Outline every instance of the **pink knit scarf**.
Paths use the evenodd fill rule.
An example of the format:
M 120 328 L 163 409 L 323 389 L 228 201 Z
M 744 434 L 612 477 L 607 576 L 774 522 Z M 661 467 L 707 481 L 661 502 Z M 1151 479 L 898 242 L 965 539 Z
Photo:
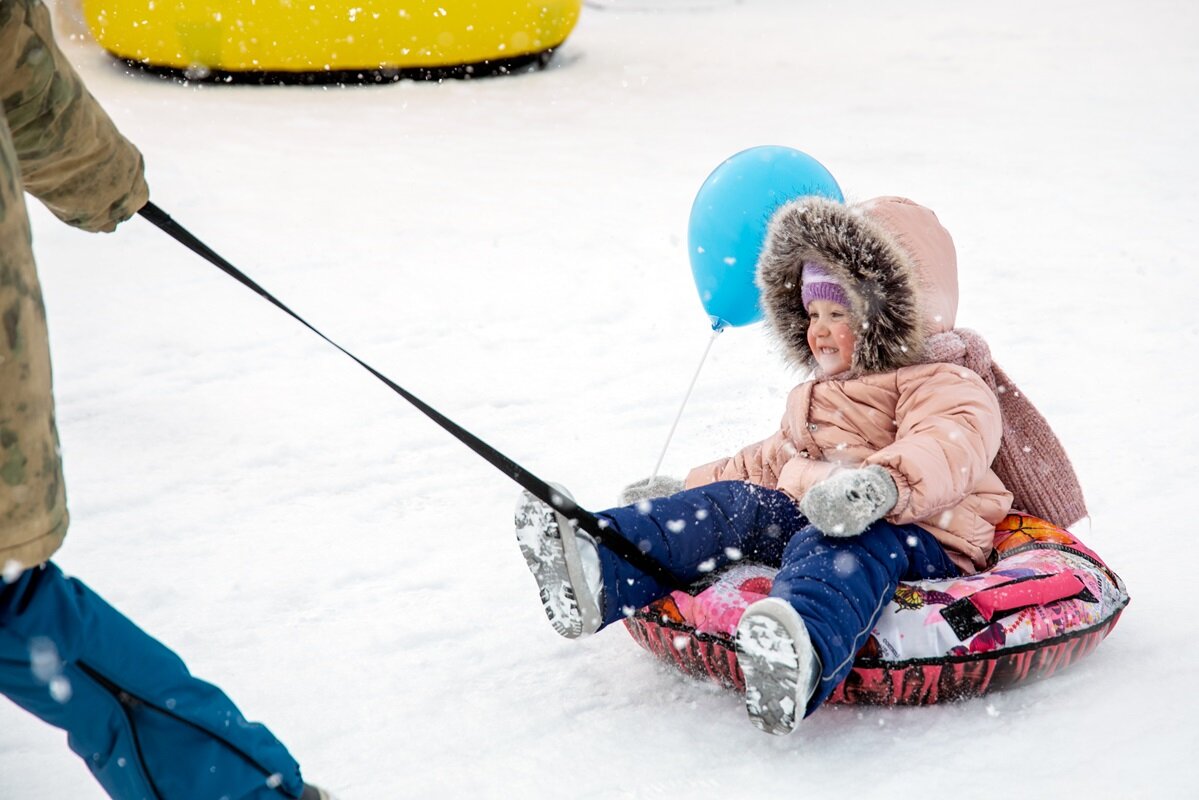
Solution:
M 973 331 L 959 328 L 930 337 L 926 344 L 925 361 L 932 363 L 953 363 L 977 373 L 997 395 L 1003 419 L 1003 434 L 1000 449 L 991 467 L 1014 497 L 1013 509 L 1039 517 L 1060 526 L 1069 527 L 1088 515 L 1081 488 L 1071 463 L 1060 442 L 1045 419 L 998 365 L 992 361 L 989 347 L 980 335 Z

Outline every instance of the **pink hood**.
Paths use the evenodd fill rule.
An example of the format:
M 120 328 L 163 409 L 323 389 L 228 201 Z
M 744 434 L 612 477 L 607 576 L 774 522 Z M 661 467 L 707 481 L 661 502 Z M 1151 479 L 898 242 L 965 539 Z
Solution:
M 923 362 L 928 336 L 954 328 L 958 301 L 957 260 L 952 238 L 931 210 L 902 197 L 880 197 L 851 207 L 813 196 L 784 205 L 773 217 L 756 273 L 768 325 L 785 348 L 788 359 L 800 367 L 817 367 L 806 341 L 808 319 L 800 295 L 800 273 L 803 261 L 817 261 L 825 265 L 847 291 L 856 318 L 866 323 L 859 333 L 852 369 L 862 373 L 884 372 Z

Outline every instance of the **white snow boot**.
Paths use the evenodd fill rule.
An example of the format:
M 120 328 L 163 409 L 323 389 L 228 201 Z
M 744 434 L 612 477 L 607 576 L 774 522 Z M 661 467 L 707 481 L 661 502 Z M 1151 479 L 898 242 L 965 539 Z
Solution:
M 769 597 L 752 604 L 747 608 L 738 625 L 735 640 L 738 662 L 745 679 L 747 712 L 752 723 L 761 730 L 777 735 L 791 734 L 802 718 L 820 675 L 820 665 L 802 618 L 790 604 L 781 598 Z
M 522 553 L 538 585 L 543 606 L 550 623 L 561 636 L 573 639 L 596 632 L 601 625 L 602 580 L 597 546 L 590 535 L 577 529 L 573 522 L 525 491 L 518 502 L 515 515 L 516 536 Z M 553 484 L 553 489 L 563 497 L 573 499 L 563 487 Z

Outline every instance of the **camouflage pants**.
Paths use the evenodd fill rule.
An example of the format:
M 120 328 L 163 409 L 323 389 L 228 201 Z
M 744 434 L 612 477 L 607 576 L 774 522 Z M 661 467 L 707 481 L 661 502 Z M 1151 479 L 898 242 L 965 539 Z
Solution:
M 27 566 L 42 563 L 58 549 L 67 530 L 68 520 L 54 412 L 46 317 L 31 247 L 31 236 L 15 149 L 6 119 L 0 113 L 0 567 L 15 561 Z

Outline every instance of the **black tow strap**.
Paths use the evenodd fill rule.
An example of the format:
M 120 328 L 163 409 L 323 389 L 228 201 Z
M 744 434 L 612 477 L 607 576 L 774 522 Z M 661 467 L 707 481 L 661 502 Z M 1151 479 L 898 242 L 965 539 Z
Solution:
M 607 535 L 599 519 L 538 477 L 393 381 L 321 332 L 269 292 L 206 245 L 153 203 L 147 202 L 138 213 L 175 239 L 274 305 L 351 359 L 483 458 L 537 498 L 576 523 L 583 530 L 634 567 L 652 576 L 665 586 L 678 589 L 685 584 L 634 545 L 618 535 Z

